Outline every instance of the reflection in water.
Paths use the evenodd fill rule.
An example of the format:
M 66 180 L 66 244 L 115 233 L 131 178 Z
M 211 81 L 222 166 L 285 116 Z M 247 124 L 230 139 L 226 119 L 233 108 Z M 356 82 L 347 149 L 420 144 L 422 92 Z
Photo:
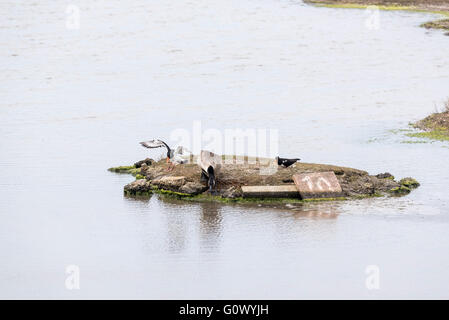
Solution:
M 174 253 L 178 253 L 182 251 L 186 248 L 187 236 L 187 232 L 191 232 L 189 225 L 186 220 L 188 220 L 187 216 L 181 215 L 175 216 L 171 214 L 167 214 L 166 217 L 167 239 L 169 252 Z
M 126 203 L 139 212 L 144 212 L 148 205 L 152 197 L 152 195 L 147 195 L 145 196 L 123 196 L 125 203 Z M 129 213 L 134 213 L 134 211 L 133 211 Z
M 326 219 L 336 219 L 338 216 L 338 211 L 335 207 L 335 206 L 331 204 L 328 206 L 320 206 L 317 208 L 303 209 L 293 209 L 295 212 L 293 216 L 298 218 L 302 218 L 307 217 L 307 218 Z
M 158 195 L 158 200 L 163 203 L 167 210 L 166 216 L 166 224 L 168 247 L 171 253 L 178 253 L 187 249 L 187 243 L 193 234 L 199 237 L 199 243 L 200 249 L 213 248 L 219 247 L 219 240 L 221 235 L 222 223 L 222 217 L 220 211 L 221 204 L 204 202 L 205 203 L 191 203 L 175 198 Z
M 288 244 L 292 242 L 292 238 L 297 239 L 307 239 L 307 241 L 301 241 L 296 248 L 292 248 L 293 251 L 306 247 L 316 242 L 323 243 L 327 241 L 332 241 L 335 237 L 337 230 L 337 218 L 339 215 L 339 210 L 337 205 L 330 203 L 320 204 L 322 203 L 308 203 L 303 205 L 290 206 L 282 211 L 271 212 L 271 215 L 276 214 L 276 218 L 269 222 L 274 226 L 274 236 L 275 242 L 272 244 L 277 247 L 282 247 L 289 246 Z
M 179 253 L 186 250 L 188 241 L 190 237 L 190 235 L 196 231 L 192 228 L 191 219 L 197 219 L 195 207 L 190 204 L 179 205 L 183 201 L 158 195 L 158 200 L 162 201 L 166 211 L 164 215 L 165 219 L 167 246 L 170 253 Z
M 222 225 L 222 216 L 220 212 L 220 208 L 222 205 L 215 203 L 201 203 L 200 205 L 201 211 L 200 215 L 199 226 L 200 246 L 204 248 L 218 248 L 219 246 L 218 240 L 220 240 Z

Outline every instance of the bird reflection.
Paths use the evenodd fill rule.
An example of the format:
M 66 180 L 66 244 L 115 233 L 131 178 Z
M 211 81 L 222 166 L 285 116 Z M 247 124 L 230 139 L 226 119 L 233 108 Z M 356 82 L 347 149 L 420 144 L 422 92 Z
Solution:
M 189 223 L 190 225 L 191 216 L 183 212 L 179 214 L 170 213 L 166 215 L 167 219 L 167 232 L 168 248 L 170 252 L 175 253 L 180 253 L 186 249 L 186 244 L 188 241 Z
M 197 230 L 197 235 L 199 239 L 200 248 L 216 248 L 220 239 L 222 228 L 222 215 L 220 211 L 220 204 L 214 203 L 200 203 L 193 205 L 191 204 L 187 205 L 179 200 L 171 199 L 163 199 L 165 205 L 176 210 L 166 215 L 167 234 L 168 246 L 169 251 L 173 253 L 179 253 L 188 249 L 189 239 L 195 236 L 195 230 Z
M 166 216 L 168 250 L 173 253 L 179 253 L 191 250 L 190 245 L 199 244 L 200 252 L 215 252 L 219 249 L 224 227 L 224 204 L 210 202 L 187 204 L 181 200 L 171 199 L 163 199 L 164 206 L 170 209 Z M 261 212 L 270 213 L 270 215 L 260 214 L 260 224 L 266 228 L 270 225 L 276 230 L 276 241 L 280 243 L 289 242 L 292 233 L 320 235 L 320 239 L 332 236 L 335 232 L 335 223 L 340 211 L 338 206 L 330 205 L 302 204 L 297 206 L 293 205 L 270 207 L 256 207 L 244 206 L 240 208 L 246 212 L 254 210 Z M 243 222 L 249 217 L 243 213 L 241 217 Z M 264 218 L 269 219 L 269 223 L 264 222 Z
M 220 204 L 214 203 L 201 203 L 201 211 L 199 223 L 199 229 L 200 243 L 201 247 L 216 248 L 220 239 L 222 228 L 222 215 L 220 211 Z

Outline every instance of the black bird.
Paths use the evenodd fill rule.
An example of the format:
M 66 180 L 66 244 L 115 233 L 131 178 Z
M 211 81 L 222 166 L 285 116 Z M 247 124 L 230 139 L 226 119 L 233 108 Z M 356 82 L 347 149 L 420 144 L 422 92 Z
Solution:
M 291 159 L 276 157 L 277 164 L 286 168 L 292 165 L 301 159 L 297 158 Z
M 207 173 L 203 170 L 202 169 L 201 179 L 207 179 L 209 188 L 209 192 L 212 193 L 214 189 L 215 191 L 216 185 L 215 171 L 214 168 L 211 166 L 210 165 L 207 169 Z

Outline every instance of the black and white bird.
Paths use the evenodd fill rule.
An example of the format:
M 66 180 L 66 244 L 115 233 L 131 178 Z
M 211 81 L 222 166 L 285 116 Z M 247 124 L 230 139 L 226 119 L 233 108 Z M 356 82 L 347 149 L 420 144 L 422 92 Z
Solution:
M 300 161 L 300 159 L 298 158 L 289 159 L 285 158 L 276 157 L 277 164 L 286 168 L 294 164 L 298 161 Z
M 166 158 L 166 162 L 171 164 L 172 166 L 169 166 L 169 169 L 173 169 L 173 166 L 178 164 L 183 164 L 188 163 L 188 159 L 190 155 L 190 151 L 186 148 L 182 146 L 179 146 L 174 150 L 168 146 L 168 144 L 163 141 L 159 139 L 155 139 L 147 141 L 140 142 L 141 145 L 149 149 L 165 147 L 167 149 Z

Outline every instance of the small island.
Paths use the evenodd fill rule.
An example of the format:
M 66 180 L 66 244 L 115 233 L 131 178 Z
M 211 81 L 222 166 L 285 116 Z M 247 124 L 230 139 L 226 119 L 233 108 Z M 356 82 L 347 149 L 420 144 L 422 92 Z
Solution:
M 444 110 L 440 112 L 436 112 L 423 119 L 412 124 L 415 129 L 421 130 L 421 132 L 413 133 L 408 135 L 412 137 L 422 138 L 426 138 L 434 140 L 445 141 L 449 141 L 449 100 L 447 100 L 444 107 Z
M 304 0 L 305 3 L 313 4 L 319 6 L 335 8 L 341 8 L 364 9 L 370 6 L 376 6 L 381 10 L 403 10 L 419 12 L 425 12 L 438 14 L 444 16 L 449 17 L 449 0 Z M 449 18 L 444 18 L 424 23 L 420 26 L 429 29 L 438 29 L 446 31 L 445 35 L 449 35 Z
M 365 171 L 351 168 L 322 164 L 305 163 L 299 162 L 287 168 L 275 165 L 273 160 L 265 159 L 249 162 L 248 158 L 234 157 L 234 162 L 224 162 L 217 178 L 216 192 L 211 193 L 206 182 L 201 179 L 201 170 L 193 158 L 188 164 L 177 165 L 170 171 L 165 160 L 155 161 L 149 158 L 137 162 L 133 165 L 109 168 L 108 171 L 124 174 L 131 174 L 137 179 L 124 187 L 124 196 L 146 196 L 154 193 L 177 197 L 189 201 L 243 202 L 298 203 L 309 201 L 324 201 L 358 199 L 371 197 L 400 196 L 406 195 L 419 186 L 418 182 L 411 177 L 398 180 L 390 173 L 383 173 L 375 175 L 370 175 Z M 337 197 L 322 197 L 314 199 L 302 199 L 299 193 L 295 192 L 295 186 L 292 176 L 296 174 L 313 173 L 326 173 L 334 173 L 343 192 Z M 285 189 L 284 194 L 280 197 L 248 196 L 243 190 L 248 186 L 258 187 L 262 186 Z

